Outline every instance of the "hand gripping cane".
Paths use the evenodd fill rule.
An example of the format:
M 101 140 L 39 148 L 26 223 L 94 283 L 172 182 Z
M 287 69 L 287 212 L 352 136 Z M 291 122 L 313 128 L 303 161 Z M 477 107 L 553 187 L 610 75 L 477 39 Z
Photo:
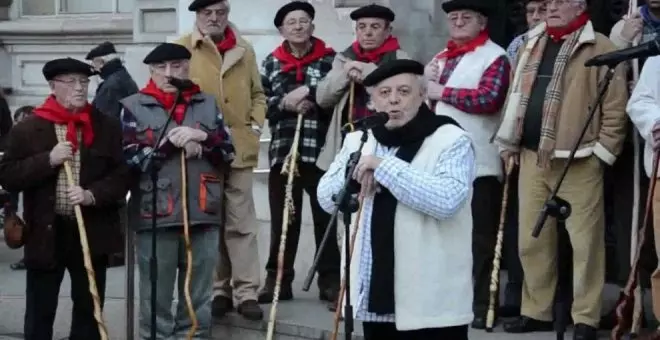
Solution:
M 92 263 L 84 221 L 80 205 L 75 205 L 74 210 L 78 228 L 83 256 L 84 266 L 86 270 L 89 284 L 89 290 L 92 297 L 94 310 L 94 317 L 97 323 L 101 340 L 108 340 L 108 332 L 103 320 L 102 310 L 95 277 L 95 272 Z M 71 187 L 76 185 L 70 163 L 67 160 L 64 164 L 65 172 L 68 184 Z
M 297 170 L 298 148 L 300 136 L 300 131 L 302 126 L 303 114 L 298 114 L 294 138 L 290 151 L 286 158 L 282 167 L 282 174 L 287 173 L 288 177 L 286 187 L 286 193 L 283 211 L 283 215 L 282 228 L 278 253 L 276 281 L 273 296 L 267 330 L 267 340 L 273 340 L 277 308 L 283 275 L 284 265 L 284 259 L 287 236 L 290 219 L 294 214 L 293 187 L 294 178 L 297 174 Z
M 506 164 L 504 185 L 499 224 L 494 252 L 493 266 L 492 267 L 490 289 L 489 304 L 486 321 L 486 331 L 492 333 L 495 319 L 495 304 L 497 300 L 497 295 L 499 291 L 499 282 L 500 264 L 502 255 L 503 235 L 507 209 L 508 200 L 509 184 L 515 163 L 514 158 L 510 157 Z
M 186 270 L 184 282 L 184 294 L 187 311 L 192 324 L 187 336 L 187 340 L 192 340 L 198 327 L 198 322 L 193 305 L 190 290 L 190 286 L 192 274 L 192 248 L 190 236 L 189 217 L 188 202 L 189 204 L 188 193 L 187 158 L 186 160 L 185 151 L 181 151 L 181 169 L 182 191 L 183 228 L 185 249 L 186 253 Z

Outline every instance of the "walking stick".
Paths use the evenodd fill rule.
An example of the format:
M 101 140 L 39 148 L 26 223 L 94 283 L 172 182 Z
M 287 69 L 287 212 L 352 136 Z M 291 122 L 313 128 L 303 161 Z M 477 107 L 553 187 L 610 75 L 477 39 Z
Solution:
M 333 331 L 331 335 L 331 340 L 337 340 L 338 334 L 339 324 L 342 318 L 341 315 L 341 310 L 343 305 L 343 301 L 346 288 L 346 277 L 345 275 L 341 282 L 337 303 L 334 315 L 334 320 Z M 350 242 L 349 258 L 348 261 L 352 260 L 353 253 L 355 245 L 360 224 L 361 216 L 363 205 L 363 196 L 359 201 L 359 207 L 357 213 L 356 218 L 353 224 Z
M 633 187 L 634 193 L 633 202 L 631 230 L 630 255 L 630 261 L 631 269 L 636 253 L 638 240 L 639 224 L 640 177 L 640 137 L 637 128 L 633 126 L 634 169 L 633 178 L 634 182 Z M 636 336 L 640 331 L 643 315 L 643 302 L 641 285 L 637 285 L 634 291 L 635 301 L 633 312 L 633 317 L 631 329 L 631 336 Z M 636 84 L 639 78 L 639 64 L 638 59 L 631 60 L 632 66 L 633 81 Z M 630 0 L 628 8 L 628 16 L 631 17 L 638 8 L 637 0 Z M 632 45 L 635 46 L 639 44 L 639 36 L 633 40 Z
M 283 211 L 283 215 L 282 228 L 278 253 L 276 281 L 273 296 L 267 331 L 267 340 L 273 339 L 277 308 L 280 293 L 284 267 L 284 259 L 288 229 L 290 223 L 290 219 L 294 213 L 293 188 L 294 177 L 298 174 L 297 170 L 298 150 L 300 135 L 300 131 L 302 126 L 303 114 L 297 114 L 297 122 L 293 142 L 290 150 L 283 163 L 281 174 L 288 174 L 288 177 L 285 192 L 285 199 Z
M 507 209 L 509 185 L 511 174 L 515 164 L 513 157 L 510 157 L 506 165 L 504 184 L 499 224 L 494 252 L 493 266 L 491 276 L 489 304 L 486 321 L 486 332 L 492 332 L 495 319 L 495 304 L 497 300 L 497 295 L 499 291 L 499 282 L 500 264 L 502 255 L 503 235 Z
M 97 323 L 101 340 L 108 340 L 108 332 L 103 320 L 102 310 L 95 277 L 95 272 L 92 264 L 86 230 L 80 205 L 75 205 L 74 210 L 78 228 L 83 256 L 84 266 L 86 270 L 89 284 L 89 290 L 92 297 L 94 310 L 94 317 Z M 75 186 L 74 178 L 70 163 L 66 160 L 64 167 L 67 180 L 69 186 Z
M 198 322 L 193 305 L 190 290 L 190 285 L 192 274 L 192 247 L 190 238 L 188 200 L 188 188 L 187 163 L 185 151 L 181 151 L 181 169 L 182 191 L 183 228 L 184 234 L 184 240 L 186 255 L 186 272 L 184 282 L 184 294 L 187 310 L 192 324 L 187 336 L 187 340 L 192 340 L 198 327 Z
M 611 332 L 610 340 L 621 340 L 625 331 L 630 330 L 633 324 L 635 297 L 634 292 L 638 285 L 639 274 L 638 271 L 641 249 L 645 242 L 646 229 L 648 224 L 651 213 L 653 200 L 657 179 L 658 171 L 658 167 L 660 163 L 660 156 L 658 152 L 655 152 L 653 166 L 650 178 L 649 188 L 647 194 L 647 198 L 642 226 L 638 233 L 638 243 L 635 245 L 636 249 L 634 261 L 631 268 L 626 286 L 623 293 L 623 297 L 616 307 L 617 320 L 617 324 Z

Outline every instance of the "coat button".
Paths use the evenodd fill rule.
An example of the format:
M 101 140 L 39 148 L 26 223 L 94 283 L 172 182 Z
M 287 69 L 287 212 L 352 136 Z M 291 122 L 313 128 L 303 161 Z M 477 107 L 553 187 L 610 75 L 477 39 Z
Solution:
M 47 226 L 47 230 L 50 231 L 52 230 L 52 225 L 50 224 L 48 225 Z
M 225 105 L 226 104 L 230 103 L 229 102 L 229 101 L 226 97 L 224 100 Z

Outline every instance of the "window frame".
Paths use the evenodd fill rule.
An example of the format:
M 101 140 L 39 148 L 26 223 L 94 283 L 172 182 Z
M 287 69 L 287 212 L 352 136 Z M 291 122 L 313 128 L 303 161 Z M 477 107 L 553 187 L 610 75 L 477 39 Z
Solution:
M 17 5 L 17 14 L 18 18 L 25 18 L 29 19 L 34 18 L 34 19 L 41 18 L 61 18 L 72 17 L 89 16 L 108 15 L 112 15 L 123 14 L 119 10 L 119 0 L 101 0 L 104 1 L 112 1 L 112 10 L 109 12 L 98 12 L 78 13 L 74 13 L 62 12 L 63 2 L 64 0 L 53 0 L 55 9 L 54 14 L 33 15 L 27 14 L 23 14 L 23 0 L 13 2 Z

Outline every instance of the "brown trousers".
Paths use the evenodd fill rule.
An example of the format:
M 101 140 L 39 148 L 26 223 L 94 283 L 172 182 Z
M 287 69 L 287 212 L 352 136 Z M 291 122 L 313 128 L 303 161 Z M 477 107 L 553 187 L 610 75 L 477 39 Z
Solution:
M 225 180 L 225 190 L 224 194 L 225 208 L 224 233 L 220 233 L 220 257 L 216 273 L 216 281 L 214 285 L 214 296 L 220 295 L 231 298 L 235 298 L 239 304 L 248 300 L 257 300 L 257 290 L 260 284 L 260 274 L 257 239 L 258 223 L 256 217 L 253 195 L 253 168 L 231 169 Z
M 573 249 L 573 297 L 572 316 L 575 323 L 581 323 L 596 327 L 599 323 L 605 272 L 603 168 L 600 160 L 594 156 L 573 161 L 557 196 L 569 202 L 572 208 L 572 214 L 565 223 Z M 548 169 L 538 169 L 537 164 L 537 153 L 524 149 L 520 156 L 519 199 L 519 252 L 524 274 L 522 295 L 521 314 L 538 320 L 549 321 L 553 319 L 552 311 L 557 279 L 557 238 L 556 221 L 552 218 L 548 219 L 539 237 L 535 238 L 531 235 L 540 211 L 560 175 L 565 163 L 565 159 L 554 159 Z

